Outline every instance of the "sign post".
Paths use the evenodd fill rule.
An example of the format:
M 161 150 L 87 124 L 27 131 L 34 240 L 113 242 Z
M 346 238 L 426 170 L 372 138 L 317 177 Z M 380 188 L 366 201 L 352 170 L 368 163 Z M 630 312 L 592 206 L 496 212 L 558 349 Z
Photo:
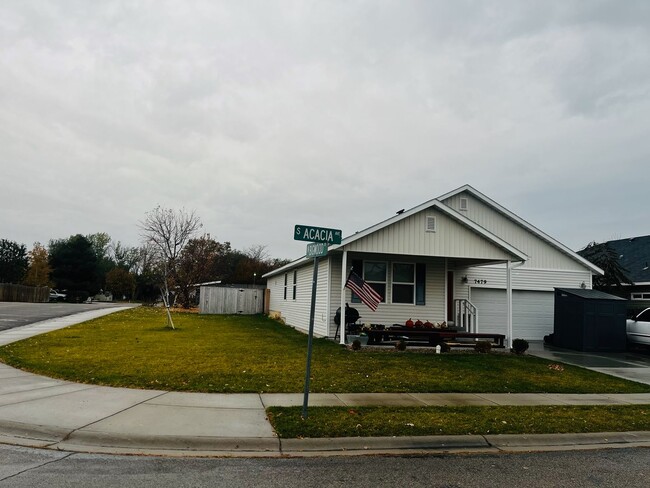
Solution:
M 294 229 L 294 240 L 308 241 L 312 242 L 307 245 L 306 253 L 306 257 L 313 257 L 313 267 L 312 288 L 309 325 L 307 354 L 302 415 L 303 419 L 307 419 L 308 415 L 308 401 L 310 385 L 310 378 L 311 360 L 313 344 L 313 333 L 319 261 L 321 257 L 326 255 L 328 250 L 328 244 L 340 244 L 342 239 L 342 231 L 338 229 L 333 229 L 310 226 L 296 225 Z

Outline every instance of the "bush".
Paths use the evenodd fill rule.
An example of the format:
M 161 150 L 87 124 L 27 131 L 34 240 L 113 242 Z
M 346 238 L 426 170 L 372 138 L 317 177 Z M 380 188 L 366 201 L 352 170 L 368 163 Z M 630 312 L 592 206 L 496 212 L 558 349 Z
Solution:
M 446 353 L 450 352 L 451 348 L 447 343 L 443 341 L 443 342 L 440 343 L 441 351 L 441 353 Z
M 525 351 L 529 349 L 529 344 L 526 340 L 517 338 L 519 339 L 513 339 L 512 347 L 511 351 L 518 355 L 524 354 Z
M 352 343 L 351 346 L 352 350 L 357 351 L 361 349 L 362 345 L 361 346 L 361 342 L 359 339 L 355 339 Z
M 406 350 L 407 346 L 407 344 L 405 340 L 403 338 L 395 343 L 395 347 L 398 351 L 402 351 Z
M 475 351 L 478 353 L 488 353 L 491 351 L 492 345 L 489 341 L 477 341 L 474 347 Z

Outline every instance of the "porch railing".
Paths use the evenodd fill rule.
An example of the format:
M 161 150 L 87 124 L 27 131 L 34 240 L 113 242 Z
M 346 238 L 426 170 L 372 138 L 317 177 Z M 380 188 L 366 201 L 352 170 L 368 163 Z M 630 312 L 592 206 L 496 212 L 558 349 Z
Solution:
M 456 299 L 454 302 L 454 307 L 455 311 L 454 315 L 455 319 L 455 327 L 467 331 L 467 332 L 478 333 L 478 308 L 468 300 L 464 299 Z

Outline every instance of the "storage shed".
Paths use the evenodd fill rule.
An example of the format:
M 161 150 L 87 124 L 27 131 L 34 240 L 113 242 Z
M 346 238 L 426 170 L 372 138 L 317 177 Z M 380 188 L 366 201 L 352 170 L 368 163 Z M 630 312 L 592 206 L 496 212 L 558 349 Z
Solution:
M 554 333 L 553 344 L 559 347 L 583 351 L 623 352 L 626 348 L 626 300 L 600 291 L 589 289 L 581 289 L 555 288 L 554 317 Z

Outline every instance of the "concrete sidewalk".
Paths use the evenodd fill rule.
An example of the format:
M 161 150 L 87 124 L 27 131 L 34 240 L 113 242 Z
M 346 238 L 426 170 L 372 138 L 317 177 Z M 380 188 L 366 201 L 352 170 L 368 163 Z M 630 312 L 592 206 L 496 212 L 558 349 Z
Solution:
M 265 407 L 302 405 L 302 394 L 206 394 L 124 389 L 79 384 L 42 377 L 0 365 L 0 442 L 70 451 L 180 455 L 229 455 L 268 456 L 345 453 L 446 451 L 533 450 L 612 445 L 621 446 L 639 445 L 650 446 L 650 432 L 596 434 L 496 436 L 453 436 L 279 440 L 265 416 Z M 404 406 L 457 405 L 605 405 L 650 404 L 650 393 L 644 394 L 577 395 L 549 394 L 310 394 L 310 406 L 346 406 L 377 405 Z
M 377 453 L 476 452 L 643 446 L 650 447 L 650 432 L 546 435 L 453 436 L 309 439 L 278 439 L 265 415 L 265 407 L 302 405 L 303 394 L 206 394 L 124 389 L 72 383 L 31 374 L 0 364 L 0 442 L 69 451 L 187 456 L 238 456 L 343 455 Z M 650 394 L 605 394 L 599 395 L 549 394 L 310 394 L 310 406 L 347 406 L 378 405 L 402 406 L 459 405 L 605 405 L 650 404 Z M 40 333 L 91 318 L 83 314 L 25 327 L 22 335 Z M 0 334 L 0 345 L 10 339 L 17 341 L 14 329 Z M 115 309 L 94 312 L 109 313 Z

